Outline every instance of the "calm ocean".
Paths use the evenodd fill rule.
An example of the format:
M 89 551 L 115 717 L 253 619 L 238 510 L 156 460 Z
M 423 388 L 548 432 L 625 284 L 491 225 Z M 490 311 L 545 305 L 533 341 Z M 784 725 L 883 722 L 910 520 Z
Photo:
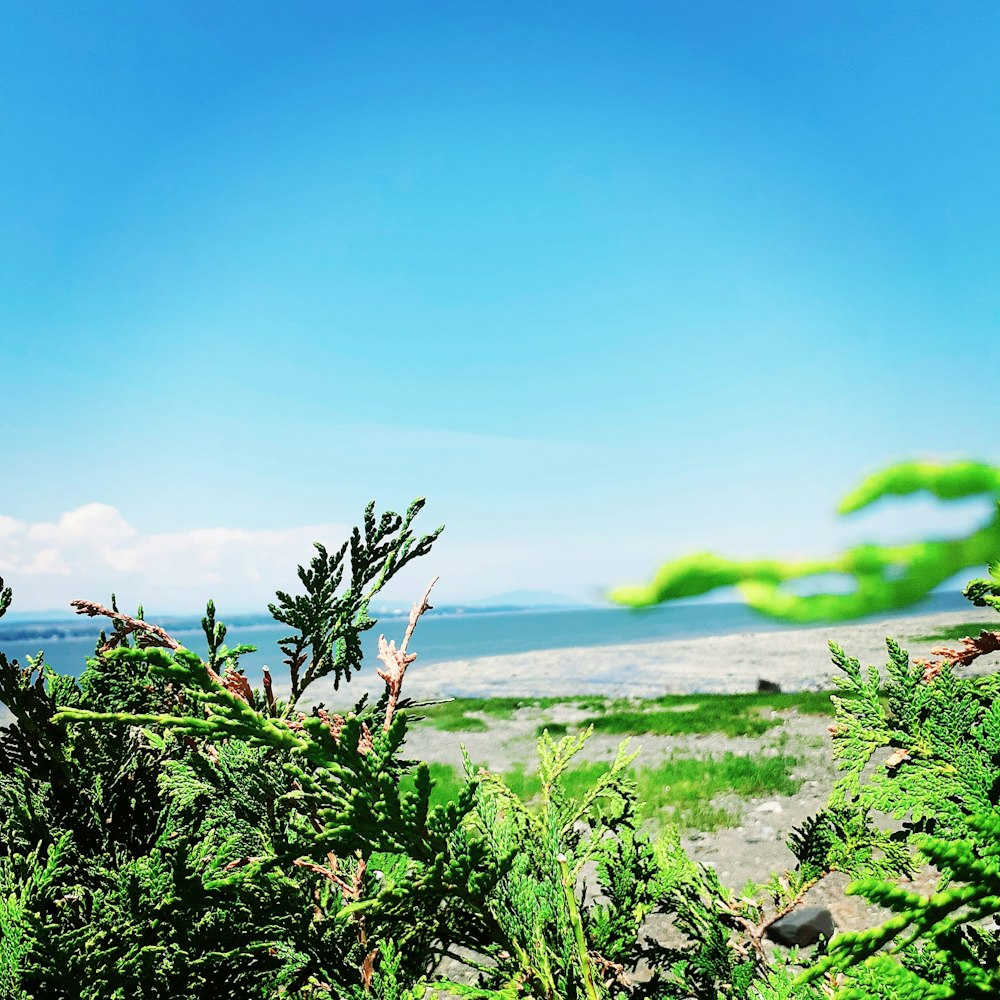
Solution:
M 597 646 L 793 628 L 766 620 L 740 604 L 691 604 L 663 606 L 640 611 L 616 608 L 442 612 L 432 611 L 421 619 L 410 648 L 420 655 L 410 670 L 441 661 L 577 646 Z M 77 618 L 70 621 L 0 621 L 0 650 L 26 664 L 26 655 L 44 651 L 46 661 L 59 672 L 78 676 L 84 668 L 86 657 L 93 655 L 96 638 L 105 621 Z M 246 643 L 258 646 L 258 651 L 242 659 L 245 670 L 252 681 L 259 682 L 261 666 L 267 663 L 278 680 L 287 676 L 276 643 L 288 631 L 270 619 L 241 616 L 228 626 L 227 645 Z M 978 612 L 958 592 L 936 594 L 903 614 L 915 615 L 968 609 L 972 621 Z M 159 620 L 179 642 L 204 655 L 207 647 L 197 618 Z M 365 636 L 365 659 L 374 662 L 378 633 L 401 642 L 407 619 L 387 615 Z

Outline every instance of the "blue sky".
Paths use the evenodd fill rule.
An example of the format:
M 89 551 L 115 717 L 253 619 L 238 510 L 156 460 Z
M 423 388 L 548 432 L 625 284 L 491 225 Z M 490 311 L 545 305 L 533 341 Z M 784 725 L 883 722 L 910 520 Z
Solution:
M 898 3 L 150 3 L 7 4 L 0 14 L 0 322 L 4 488 L 0 496 L 0 568 L 25 610 L 116 591 L 161 611 L 195 610 L 210 593 L 233 610 L 261 607 L 315 539 L 335 542 L 371 497 L 391 509 L 427 495 L 426 527 L 448 524 L 435 554 L 409 570 L 396 593 L 417 596 L 427 576 L 440 572 L 439 600 L 461 600 L 521 587 L 587 595 L 646 576 L 666 557 L 704 548 L 733 556 L 820 554 L 862 538 L 894 540 L 973 524 L 984 506 L 966 503 L 945 514 L 915 500 L 841 526 L 832 508 L 861 475 L 904 457 L 1000 459 L 996 445 L 1000 246 L 997 5 Z

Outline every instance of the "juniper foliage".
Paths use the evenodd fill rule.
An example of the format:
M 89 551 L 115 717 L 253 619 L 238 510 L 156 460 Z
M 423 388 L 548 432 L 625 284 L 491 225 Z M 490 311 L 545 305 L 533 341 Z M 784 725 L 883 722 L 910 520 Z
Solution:
M 890 910 L 896 915 L 877 928 L 835 937 L 826 956 L 800 979 L 804 984 L 839 972 L 840 998 L 996 997 L 1000 992 L 1000 849 L 1000 679 L 996 673 L 964 678 L 958 669 L 982 654 L 997 650 L 1000 634 L 983 631 L 978 638 L 965 638 L 962 650 L 937 649 L 938 661 L 913 661 L 890 639 L 885 685 L 875 667 L 863 674 L 857 661 L 831 643 L 834 660 L 844 672 L 839 684 L 846 697 L 835 698 L 834 754 L 845 773 L 835 786 L 831 800 L 850 803 L 853 808 L 891 815 L 904 823 L 896 842 L 914 849 L 916 858 L 941 872 L 937 891 L 926 896 L 909 891 L 904 883 L 875 875 L 858 881 L 848 890 Z M 1000 567 L 992 565 L 989 579 L 973 580 L 964 595 L 976 605 L 1000 608 Z
M 377 623 L 369 615 L 369 603 L 390 578 L 412 560 L 429 552 L 442 527 L 418 539 L 413 535 L 412 522 L 426 502 L 421 498 L 413 502 L 403 517 L 393 512 L 386 512 L 376 521 L 374 501 L 364 511 L 363 530 L 355 526 L 348 540 L 332 555 L 322 544 L 316 543 L 317 552 L 308 569 L 299 566 L 298 575 L 305 593 L 293 597 L 281 591 L 277 592 L 277 602 L 268 606 L 275 619 L 295 630 L 294 634 L 279 641 L 291 674 L 291 704 L 296 703 L 310 683 L 333 673 L 335 688 L 359 669 L 362 660 L 361 635 Z M 337 594 L 347 572 L 348 586 Z
M 40 657 L 22 667 L 0 654 L 0 698 L 15 718 L 0 734 L 0 996 L 14 998 L 278 997 L 413 1000 L 440 993 L 479 998 L 560 1000 L 904 998 L 994 996 L 1000 991 L 998 932 L 981 922 L 1000 910 L 1000 714 L 997 676 L 963 678 L 961 666 L 1000 647 L 1000 633 L 986 632 L 931 662 L 914 662 L 890 639 L 886 677 L 831 646 L 841 673 L 833 749 L 842 771 L 826 809 L 791 834 L 795 868 L 735 893 L 684 853 L 674 832 L 652 842 L 641 827 L 626 743 L 586 795 L 575 801 L 563 785 L 566 772 L 590 734 L 539 740 L 540 800 L 522 803 L 499 777 L 466 764 L 467 782 L 456 802 L 432 808 L 429 770 L 404 759 L 407 727 L 420 708 L 400 697 L 410 635 L 428 600 L 417 602 L 401 646 L 379 643 L 386 693 L 339 716 L 319 705 L 303 710 L 305 691 L 324 676 L 346 684 L 361 666 L 360 633 L 372 627 L 369 601 L 406 563 L 429 549 L 438 531 L 417 539 L 410 528 L 422 500 L 401 517 L 367 510 L 361 527 L 333 555 L 323 546 L 299 575 L 303 594 L 279 594 L 271 612 L 294 632 L 281 642 L 289 670 L 289 699 L 278 698 L 269 676 L 254 690 L 238 664 L 248 645 L 225 646 L 227 632 L 210 601 L 203 622 L 209 653 L 204 661 L 142 617 L 80 601 L 77 610 L 113 621 L 79 681 L 55 674 Z M 854 890 L 896 912 L 895 919 L 863 933 L 840 936 L 809 953 L 784 952 L 764 944 L 770 927 L 834 870 L 855 878 Z M 943 873 L 939 891 L 924 898 L 906 890 L 905 879 L 927 861 Z M 1000 568 L 965 592 L 975 604 L 1000 610 Z M 442 976 L 443 959 L 464 963 L 477 985 Z M 882 829 L 885 813 L 903 822 L 902 830 Z M 12 600 L 0 580 L 0 615 Z M 414 791 L 401 791 L 400 778 L 410 772 Z
M 304 595 L 279 594 L 274 614 L 298 631 L 285 642 L 291 681 L 288 701 L 277 698 L 267 674 L 262 691 L 253 689 L 238 665 L 248 646 L 226 647 L 227 633 L 210 602 L 203 623 L 209 653 L 205 661 L 150 623 L 88 602 L 76 602 L 81 613 L 109 616 L 114 624 L 79 681 L 57 675 L 42 663 L 0 662 L 0 696 L 16 720 L 0 737 L 0 973 L 4 994 L 15 998 L 182 997 L 419 997 L 428 989 L 481 997 L 577 998 L 715 996 L 720 989 L 786 995 L 791 972 L 769 967 L 761 947 L 763 906 L 728 895 L 710 871 L 690 863 L 674 838 L 656 846 L 642 833 L 626 745 L 588 794 L 576 802 L 561 782 L 588 735 L 540 741 L 541 803 L 521 803 L 497 776 L 472 771 L 457 802 L 431 809 L 429 770 L 416 766 L 412 792 L 400 792 L 406 726 L 418 707 L 398 698 L 408 653 L 382 645 L 387 692 L 373 705 L 363 699 L 345 716 L 298 708 L 308 686 L 325 675 L 346 681 L 358 669 L 359 633 L 372 625 L 367 602 L 412 555 L 424 553 L 437 533 L 413 542 L 408 519 L 385 516 L 376 523 L 369 507 L 364 530 L 333 558 L 323 547 L 301 576 Z M 643 939 L 647 918 L 656 913 L 674 918 L 681 934 L 671 948 Z M 444 957 L 458 955 L 480 975 L 477 987 L 444 979 L 434 970 Z M 803 837 L 803 859 L 816 855 L 817 837 Z M 794 879 L 774 888 L 780 897 L 800 887 Z M 415 607 L 407 637 L 427 601 Z
M 426 974 L 432 942 L 481 945 L 463 911 L 471 888 L 496 876 L 474 841 L 455 836 L 463 813 L 472 806 L 473 783 L 458 803 L 431 809 L 427 767 L 417 768 L 414 792 L 400 793 L 398 778 L 411 767 L 401 756 L 408 718 L 404 711 L 386 723 L 387 697 L 339 717 L 316 705 L 305 715 L 294 706 L 310 683 L 331 672 L 346 680 L 358 662 L 358 634 L 373 625 L 367 603 L 411 558 L 428 550 L 438 531 L 415 540 L 409 528 L 421 500 L 402 518 L 365 511 L 365 527 L 333 561 L 321 546 L 309 569 L 299 571 L 305 595 L 279 594 L 275 617 L 294 627 L 291 698 L 282 703 L 266 681 L 264 691 L 252 690 L 237 661 L 249 646 L 224 647 L 225 630 L 210 603 L 204 622 L 209 648 L 207 663 L 144 620 L 87 604 L 84 613 L 109 612 L 116 626 L 79 680 L 59 676 L 39 661 L 24 666 L 0 656 L 0 697 L 15 719 L 0 737 L 0 995 L 18 998 L 321 996 L 399 990 Z M 294 681 L 295 664 L 305 650 L 305 671 Z M 336 593 L 345 565 L 349 585 Z M 0 584 L 4 611 L 12 597 Z
M 933 649 L 936 660 L 912 660 L 893 638 L 887 639 L 888 660 L 884 673 L 875 667 L 864 668 L 835 643 L 830 644 L 834 664 L 840 669 L 832 750 L 842 774 L 834 786 L 826 809 L 793 834 L 789 845 L 801 860 L 794 873 L 773 879 L 756 894 L 756 901 L 771 890 L 779 913 L 788 908 L 779 894 L 796 903 L 810 884 L 836 870 L 855 879 L 847 890 L 891 911 L 895 916 L 867 930 L 838 935 L 813 957 L 794 957 L 806 967 L 792 979 L 742 982 L 743 996 L 800 996 L 811 986 L 838 1000 L 924 1000 L 928 998 L 985 998 L 1000 994 L 1000 675 L 963 676 L 962 669 L 980 656 L 1000 650 L 1000 631 L 983 630 L 977 637 L 966 637 L 960 649 Z M 1000 564 L 992 564 L 988 579 L 972 580 L 964 594 L 975 606 L 1000 609 Z M 723 956 L 741 948 L 739 940 L 714 938 L 711 924 L 703 922 L 691 929 L 703 941 L 713 971 L 721 968 Z M 936 890 L 927 896 L 914 892 L 905 885 L 912 874 L 928 865 L 940 875 Z M 702 876 L 701 893 L 719 911 L 727 905 L 727 891 Z M 684 996 L 722 997 L 735 994 L 688 981 Z M 689 894 L 700 879 L 691 872 L 682 883 Z M 887 817 L 898 821 L 898 829 L 885 829 Z M 744 901 L 751 916 L 757 902 Z

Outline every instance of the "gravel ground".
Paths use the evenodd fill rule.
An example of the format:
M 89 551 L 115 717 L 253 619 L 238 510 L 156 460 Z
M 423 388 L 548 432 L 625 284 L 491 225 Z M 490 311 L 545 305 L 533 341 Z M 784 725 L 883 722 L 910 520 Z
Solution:
M 789 833 L 824 807 L 837 774 L 831 755 L 830 717 L 805 716 L 791 711 L 778 714 L 782 722 L 759 737 L 730 738 L 719 734 L 690 735 L 675 737 L 645 735 L 631 739 L 633 749 L 642 749 L 636 765 L 654 765 L 670 754 L 704 757 L 726 753 L 763 755 L 784 754 L 798 759 L 791 776 L 802 783 L 795 795 L 750 799 L 726 796 L 714 803 L 740 816 L 738 825 L 710 832 L 688 832 L 681 841 L 691 859 L 715 868 L 721 882 L 737 892 L 749 881 L 765 882 L 771 874 L 793 868 L 796 862 L 786 843 Z M 412 728 L 406 747 L 407 756 L 461 767 L 461 744 L 465 745 L 473 761 L 501 772 L 518 763 L 529 763 L 536 758 L 536 728 L 547 719 L 573 724 L 581 721 L 585 713 L 571 705 L 557 705 L 546 711 L 534 708 L 519 709 L 511 720 L 501 721 L 483 714 L 479 716 L 490 728 L 487 732 L 446 733 L 419 723 Z M 838 931 L 854 931 L 876 926 L 891 915 L 860 898 L 844 894 L 849 879 L 835 873 L 811 888 L 801 905 L 824 906 L 830 911 Z M 654 914 L 646 921 L 642 934 L 666 943 L 682 944 L 669 915 Z M 579 757 L 588 760 L 613 759 L 620 737 L 595 734 L 587 743 Z M 934 892 L 937 874 L 928 869 L 918 874 L 906 887 L 922 893 Z M 473 981 L 468 967 L 448 960 L 440 970 L 459 981 Z
M 759 737 L 727 737 L 717 734 L 671 737 L 647 735 L 633 738 L 630 746 L 641 751 L 636 766 L 652 766 L 673 753 L 700 758 L 724 754 L 786 754 L 799 760 L 791 776 L 802 783 L 797 794 L 745 800 L 729 795 L 715 803 L 741 816 L 738 826 L 710 832 L 689 832 L 681 841 L 692 859 L 714 867 L 722 883 L 737 891 L 749 880 L 764 882 L 772 872 L 793 868 L 796 860 L 786 844 L 789 833 L 825 806 L 836 775 L 827 728 L 830 718 L 783 713 L 783 723 Z M 522 708 L 509 722 L 482 717 L 491 727 L 488 732 L 446 733 L 415 725 L 406 747 L 407 756 L 461 767 L 461 744 L 465 745 L 473 761 L 500 772 L 535 759 L 536 727 L 545 719 L 542 711 Z M 844 895 L 846 879 L 833 875 L 811 890 L 806 904 L 828 906 L 840 931 L 870 926 L 885 916 L 862 900 Z M 611 760 L 621 738 L 597 733 L 589 740 L 579 758 L 587 760 Z M 573 723 L 584 715 L 571 706 L 559 706 L 547 717 Z M 934 883 L 929 873 L 912 887 L 924 892 Z

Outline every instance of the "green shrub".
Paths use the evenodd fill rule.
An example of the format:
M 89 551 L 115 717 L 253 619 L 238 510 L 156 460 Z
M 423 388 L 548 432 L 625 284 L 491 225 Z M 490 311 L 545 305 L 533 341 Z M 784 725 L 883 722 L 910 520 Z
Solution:
M 298 707 L 309 686 L 327 675 L 339 686 L 361 666 L 360 635 L 374 624 L 367 611 L 373 596 L 410 560 L 428 551 L 438 532 L 418 539 L 410 531 L 420 500 L 403 517 L 366 510 L 364 523 L 335 554 L 320 546 L 309 567 L 299 570 L 302 595 L 279 594 L 272 612 L 291 632 L 281 644 L 289 665 L 290 699 L 276 699 L 267 674 L 263 691 L 251 689 L 238 664 L 247 647 L 227 648 L 211 604 L 204 623 L 210 654 L 205 662 L 148 622 L 83 602 L 81 612 L 110 616 L 115 632 L 101 640 L 79 683 L 35 662 L 24 668 L 0 656 L 0 700 L 12 710 L 16 722 L 0 738 L 0 976 L 6 996 L 38 998 L 323 996 L 363 994 L 380 975 L 411 983 L 423 976 L 432 941 L 444 947 L 479 945 L 476 922 L 463 919 L 468 888 L 498 877 L 474 843 L 456 842 L 456 831 L 472 802 L 474 783 L 442 808 L 431 808 L 429 771 L 400 760 L 407 715 L 399 711 L 399 686 L 409 653 L 384 645 L 386 693 L 374 706 L 361 702 L 344 718 Z M 412 791 L 400 792 L 400 775 L 412 770 Z
M 878 928 L 834 938 L 827 956 L 800 981 L 812 981 L 835 970 L 847 979 L 844 996 L 889 995 L 903 997 L 994 997 L 1000 994 L 1000 938 L 995 928 L 981 922 L 1000 913 L 1000 676 L 961 677 L 955 669 L 1000 646 L 1000 632 L 985 632 L 939 660 L 911 662 L 904 651 L 890 639 L 886 703 L 879 697 L 880 673 L 873 667 L 866 672 L 833 643 L 834 660 L 846 674 L 839 684 L 853 699 L 839 703 L 834 733 L 834 755 L 846 775 L 837 782 L 831 799 L 863 813 L 883 812 L 905 822 L 899 839 L 916 849 L 918 859 L 933 865 L 942 873 L 937 893 L 923 897 L 878 876 L 859 881 L 849 890 L 894 911 L 896 916 Z M 1000 610 L 1000 567 L 993 566 L 990 579 L 972 581 L 964 593 L 975 604 Z
M 364 525 L 334 554 L 322 547 L 299 575 L 303 594 L 280 594 L 271 612 L 290 629 L 282 645 L 289 670 L 289 699 L 277 698 L 267 673 L 261 690 L 252 688 L 238 665 L 248 646 L 228 647 L 211 603 L 203 623 L 210 651 L 204 662 L 152 623 L 83 601 L 78 610 L 114 622 L 78 682 L 31 660 L 24 668 L 0 655 L 0 696 L 15 722 L 0 733 L 0 992 L 13 999 L 370 997 L 415 1000 L 431 991 L 479 997 L 609 1000 L 648 998 L 990 997 L 1000 993 L 998 932 L 979 923 L 1000 911 L 1000 678 L 962 678 L 956 669 L 1000 645 L 1000 634 L 987 632 L 936 663 L 913 663 L 890 639 L 886 682 L 832 646 L 840 670 L 833 748 L 842 772 L 827 807 L 790 836 L 796 868 L 734 894 L 681 850 L 675 831 L 653 842 L 641 832 L 642 797 L 625 743 L 609 765 L 575 768 L 586 733 L 539 741 L 537 796 L 467 762 L 465 780 L 445 788 L 445 774 L 403 758 L 409 716 L 421 712 L 401 695 L 413 629 L 428 603 L 417 601 L 401 645 L 379 641 L 385 692 L 374 705 L 363 699 L 342 718 L 302 698 L 318 679 L 346 684 L 361 666 L 360 634 L 373 626 L 368 602 L 401 567 L 430 548 L 437 532 L 416 540 L 410 529 L 420 501 L 404 517 L 365 511 Z M 855 878 L 854 890 L 897 911 L 890 922 L 801 955 L 765 948 L 767 929 L 834 870 Z M 927 860 L 943 871 L 939 892 L 922 898 L 899 883 Z M 1000 609 L 1000 570 L 966 588 L 975 605 Z M 441 978 L 440 962 L 462 961 L 477 985 Z M 656 913 L 672 925 L 670 938 L 650 939 L 646 921 Z M 876 821 L 887 812 L 903 822 L 901 830 L 882 830 Z M 0 581 L 0 615 L 12 600 Z

